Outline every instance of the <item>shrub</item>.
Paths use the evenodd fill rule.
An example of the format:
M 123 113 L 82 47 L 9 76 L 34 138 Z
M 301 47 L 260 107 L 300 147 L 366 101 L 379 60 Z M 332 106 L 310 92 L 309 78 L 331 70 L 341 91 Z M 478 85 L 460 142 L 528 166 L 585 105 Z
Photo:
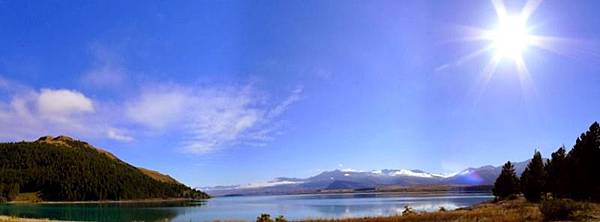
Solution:
M 283 215 L 278 216 L 275 220 L 275 222 L 287 222 L 287 218 L 286 220 Z
M 407 205 L 404 207 L 404 211 L 402 212 L 402 216 L 414 215 L 415 213 L 413 209 Z
M 257 216 L 257 220 L 255 221 L 260 222 L 273 222 L 273 221 L 270 216 L 271 215 L 267 214 L 264 213 L 262 214 L 258 217 Z
M 572 219 L 574 212 L 579 209 L 579 205 L 575 201 L 567 199 L 555 199 L 551 200 L 546 200 L 541 203 L 539 207 L 541 212 L 543 215 L 545 220 L 565 220 Z

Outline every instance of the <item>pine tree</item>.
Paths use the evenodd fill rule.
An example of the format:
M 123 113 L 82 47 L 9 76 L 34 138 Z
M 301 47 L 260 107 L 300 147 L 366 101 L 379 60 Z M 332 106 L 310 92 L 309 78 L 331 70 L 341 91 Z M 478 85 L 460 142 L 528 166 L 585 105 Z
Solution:
M 519 182 L 517 177 L 513 166 L 509 160 L 503 167 L 501 173 L 495 182 L 493 190 L 494 195 L 500 198 L 505 198 L 515 194 L 519 194 Z
M 563 198 L 567 196 L 568 192 L 568 187 L 569 175 L 567 169 L 566 155 L 566 151 L 564 145 L 555 152 L 551 154 L 551 159 L 547 161 L 545 168 L 547 178 L 546 179 L 545 187 L 545 191 L 552 194 L 553 197 L 559 198 Z
M 567 156 L 568 171 L 570 176 L 569 181 L 569 194 L 573 199 L 584 200 L 600 200 L 600 125 L 596 122 L 594 122 L 586 133 L 582 134 L 576 141 L 576 143 Z
M 537 202 L 541 200 L 545 179 L 545 175 L 544 164 L 540 152 L 536 151 L 535 152 L 533 157 L 522 174 L 520 179 L 521 185 L 521 189 L 526 199 L 533 202 Z

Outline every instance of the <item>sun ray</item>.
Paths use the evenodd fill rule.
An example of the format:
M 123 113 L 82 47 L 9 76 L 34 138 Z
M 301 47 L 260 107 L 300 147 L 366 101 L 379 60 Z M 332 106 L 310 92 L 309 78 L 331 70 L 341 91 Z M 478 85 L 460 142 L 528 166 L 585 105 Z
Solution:
M 529 18 L 536 10 L 542 2 L 542 0 L 529 0 L 524 7 L 521 12 L 521 16 L 526 22 Z
M 505 6 L 502 0 L 492 0 L 492 3 L 494 7 L 496 13 L 499 19 L 500 18 L 505 17 L 507 13 Z
M 490 32 L 489 30 L 475 27 L 467 26 L 456 26 L 461 29 L 463 36 L 463 37 L 456 39 L 453 40 L 455 41 L 485 41 L 489 40 Z
M 451 66 L 459 66 L 471 60 L 480 56 L 486 52 L 490 51 L 494 47 L 492 45 L 488 45 L 488 46 L 477 50 L 473 52 L 463 56 L 459 57 L 456 62 L 451 63 L 447 63 L 437 67 L 435 71 L 439 71 L 442 70 Z
M 521 87 L 522 92 L 526 93 L 525 99 L 530 98 L 531 95 L 535 96 L 536 94 L 535 86 L 533 84 L 529 70 L 526 65 L 524 60 L 522 56 L 519 56 L 519 57 L 515 59 L 515 62 Z
M 532 36 L 533 41 L 532 46 L 559 55 L 572 59 L 577 60 L 584 58 L 590 58 L 593 60 L 600 60 L 600 52 L 596 49 L 600 48 L 598 44 L 594 42 L 577 39 L 551 36 Z
M 474 105 L 476 105 L 479 101 L 483 94 L 486 90 L 488 86 L 491 79 L 496 71 L 497 67 L 501 60 L 501 58 L 497 56 L 493 56 L 485 66 L 482 71 L 482 74 L 476 85 L 475 83 L 474 95 L 475 93 Z

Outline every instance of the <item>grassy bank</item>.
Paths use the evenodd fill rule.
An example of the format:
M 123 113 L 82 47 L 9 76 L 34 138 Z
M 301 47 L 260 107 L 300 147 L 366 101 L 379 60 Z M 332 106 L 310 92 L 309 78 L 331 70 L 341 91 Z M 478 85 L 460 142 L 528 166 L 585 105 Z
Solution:
M 36 219 L 20 218 L 8 216 L 0 216 L 0 222 L 58 222 L 46 219 Z
M 459 222 L 482 221 L 503 221 L 507 222 L 528 221 L 544 221 L 544 216 L 540 210 L 540 204 L 530 203 L 522 199 L 483 203 L 472 207 L 464 208 L 451 211 L 427 212 L 408 212 L 403 215 L 391 216 L 373 217 L 338 219 L 321 219 L 305 220 L 305 222 L 398 222 L 413 222 L 436 221 Z M 600 221 L 600 204 L 584 203 L 579 203 L 580 207 L 572 213 L 570 220 L 581 221 Z

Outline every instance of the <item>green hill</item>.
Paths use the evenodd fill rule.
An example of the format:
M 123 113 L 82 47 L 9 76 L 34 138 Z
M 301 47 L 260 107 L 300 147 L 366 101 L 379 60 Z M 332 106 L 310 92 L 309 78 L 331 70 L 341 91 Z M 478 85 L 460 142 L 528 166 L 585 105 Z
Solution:
M 84 201 L 107 200 L 130 200 L 164 198 L 180 198 L 203 199 L 210 197 L 203 192 L 192 189 L 178 182 L 169 176 L 161 174 L 155 171 L 135 167 L 126 163 L 107 151 L 93 147 L 87 143 L 64 136 L 55 137 L 45 136 L 33 142 L 0 143 L 0 201 L 11 201 L 20 193 L 26 193 L 37 192 L 42 200 L 53 201 Z

